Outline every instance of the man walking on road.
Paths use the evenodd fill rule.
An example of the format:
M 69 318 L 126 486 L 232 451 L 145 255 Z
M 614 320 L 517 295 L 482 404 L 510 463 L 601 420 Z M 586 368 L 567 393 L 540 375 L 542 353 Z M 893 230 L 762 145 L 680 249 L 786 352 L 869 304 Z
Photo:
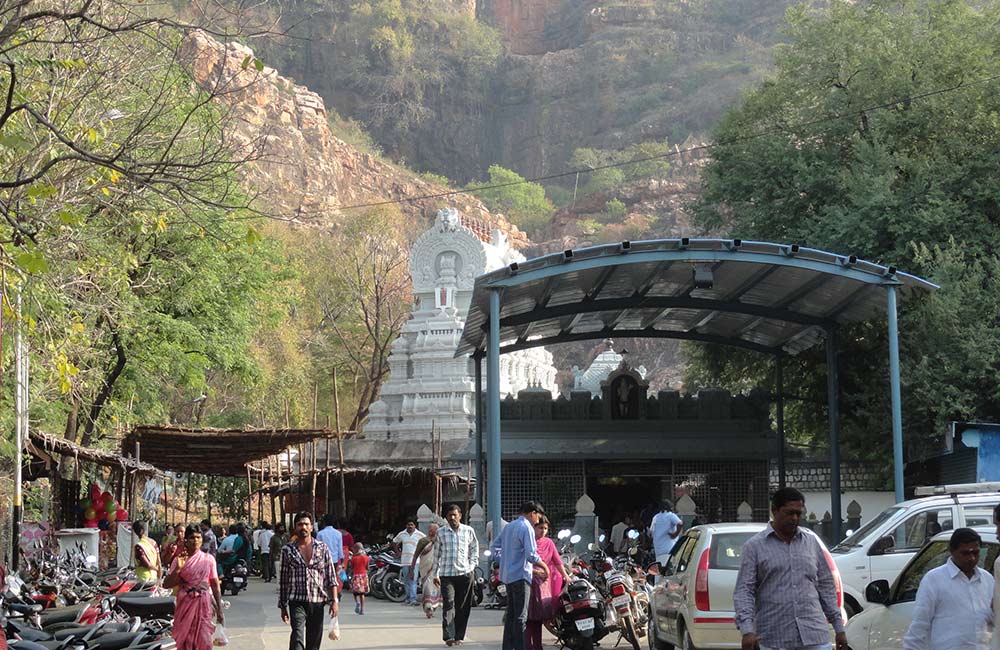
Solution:
M 321 541 L 312 539 L 313 517 L 309 512 L 299 512 L 294 519 L 294 538 L 281 549 L 281 561 L 278 604 L 283 622 L 290 623 L 292 627 L 289 650 L 319 650 L 323 637 L 324 605 L 329 601 L 331 617 L 339 614 L 339 591 L 336 570 L 328 547 Z
M 521 508 L 522 516 L 504 527 L 499 536 L 491 543 L 492 556 L 500 562 L 500 579 L 506 586 L 508 600 L 503 633 L 502 650 L 525 650 L 526 642 L 525 633 L 533 572 L 548 578 L 548 568 L 537 552 L 534 528 L 544 514 L 542 506 L 536 502 L 530 501 L 523 504 Z
M 405 604 L 418 605 L 416 591 L 416 572 L 412 562 L 417 543 L 425 535 L 417 529 L 416 522 L 408 519 L 405 529 L 396 535 L 393 541 L 394 548 L 400 553 L 400 577 L 403 581 L 406 589 L 406 595 Z
M 664 500 L 661 512 L 653 516 L 650 529 L 656 560 L 659 564 L 662 571 L 666 566 L 671 551 L 683 528 L 683 522 L 673 511 L 673 503 L 669 500 Z
M 218 548 L 218 542 L 215 534 L 212 529 L 211 523 L 209 519 L 205 519 L 201 521 L 200 526 L 202 533 L 202 545 L 201 550 L 206 553 L 214 557 L 216 555 Z
M 988 571 L 978 567 L 981 541 L 980 535 L 970 528 L 959 528 L 952 533 L 949 543 L 950 556 L 946 563 L 927 572 L 920 581 L 910 626 L 903 639 L 903 650 L 986 650 L 990 647 L 989 628 L 992 621 L 991 601 L 993 597 L 994 580 Z
M 322 526 L 317 535 L 317 539 L 321 541 L 329 548 L 332 559 L 335 565 L 338 566 L 342 563 L 344 559 L 342 534 L 337 527 L 333 516 L 329 514 L 324 514 L 322 518 Z
M 846 650 L 847 642 L 838 603 L 835 581 L 819 538 L 811 532 L 799 528 L 799 522 L 805 511 L 803 494 L 793 488 L 782 488 L 773 495 L 771 507 L 772 521 L 766 528 L 749 539 L 743 546 L 741 563 L 733 596 L 736 624 L 742 635 L 742 650 L 830 650 L 829 625 L 833 625 L 836 635 L 836 650 Z
M 434 582 L 441 587 L 443 600 L 443 613 L 442 620 L 443 638 L 447 646 L 463 644 L 472 605 L 472 587 L 474 579 L 474 571 L 478 561 L 479 546 L 475 531 L 469 526 L 461 523 L 462 509 L 454 503 L 446 511 L 447 525 L 438 529 L 433 570 Z

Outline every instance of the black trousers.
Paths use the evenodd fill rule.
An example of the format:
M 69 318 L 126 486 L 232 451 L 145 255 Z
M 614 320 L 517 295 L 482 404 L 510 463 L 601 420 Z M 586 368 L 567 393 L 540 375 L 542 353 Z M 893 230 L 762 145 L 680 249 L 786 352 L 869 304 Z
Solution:
M 265 553 L 261 555 L 262 573 L 262 577 L 265 581 L 270 582 L 274 575 L 274 565 L 271 559 L 271 553 Z
M 289 650 L 319 650 L 322 642 L 324 629 L 324 615 L 327 604 L 296 601 L 289 601 L 288 605 L 291 628 L 291 635 L 289 645 Z
M 443 640 L 464 640 L 472 606 L 472 574 L 452 576 L 440 576 L 443 603 L 442 622 Z
M 519 580 L 511 583 L 506 583 L 507 597 L 507 606 L 504 624 L 502 648 L 506 650 L 525 650 L 526 644 L 526 624 L 531 587 L 531 583 L 526 580 Z

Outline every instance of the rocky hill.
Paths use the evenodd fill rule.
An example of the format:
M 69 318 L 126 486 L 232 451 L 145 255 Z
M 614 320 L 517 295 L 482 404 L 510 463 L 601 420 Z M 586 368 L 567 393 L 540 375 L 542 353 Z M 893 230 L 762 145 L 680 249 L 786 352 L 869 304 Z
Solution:
M 237 144 L 244 150 L 255 150 L 253 162 L 243 167 L 247 188 L 259 195 L 259 208 L 295 223 L 335 227 L 349 216 L 348 206 L 446 193 L 450 188 L 426 180 L 408 170 L 354 147 L 332 134 L 323 97 L 266 66 L 246 65 L 255 58 L 252 50 L 238 43 L 222 43 L 202 31 L 189 34 L 181 52 L 196 80 L 204 89 L 211 90 L 227 105 L 229 128 Z M 437 209 L 445 205 L 457 208 L 468 222 L 485 235 L 492 226 L 501 227 L 518 246 L 527 246 L 528 238 L 501 215 L 494 215 L 474 196 L 458 193 L 445 198 L 402 202 L 397 205 L 407 215 L 428 220 Z

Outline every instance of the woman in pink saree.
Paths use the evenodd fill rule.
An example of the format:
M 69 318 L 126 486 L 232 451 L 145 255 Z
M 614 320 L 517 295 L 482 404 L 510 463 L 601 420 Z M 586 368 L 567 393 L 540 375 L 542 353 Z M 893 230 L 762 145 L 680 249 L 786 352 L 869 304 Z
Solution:
M 199 526 L 190 525 L 185 529 L 184 539 L 187 555 L 175 558 L 163 583 L 166 588 L 176 587 L 177 594 L 172 635 L 176 642 L 178 650 L 212 650 L 212 638 L 214 631 L 213 614 L 220 625 L 224 624 L 224 617 L 222 612 L 220 584 L 218 579 L 215 558 L 201 551 L 202 537 Z
M 526 650 L 542 650 L 542 629 L 544 622 L 554 617 L 564 583 L 569 577 L 569 573 L 562 560 L 554 541 L 547 536 L 550 524 L 544 514 L 534 528 L 538 553 L 542 560 L 548 566 L 548 577 L 534 573 L 529 603 L 528 618 L 526 625 Z

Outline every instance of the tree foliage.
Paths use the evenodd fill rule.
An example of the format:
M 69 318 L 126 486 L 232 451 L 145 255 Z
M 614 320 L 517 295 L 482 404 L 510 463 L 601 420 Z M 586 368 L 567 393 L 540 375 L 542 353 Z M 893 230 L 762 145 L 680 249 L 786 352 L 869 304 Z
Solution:
M 256 369 L 245 353 L 276 284 L 275 251 L 254 230 L 249 195 L 240 189 L 235 170 L 256 156 L 255 142 L 236 144 L 225 127 L 228 116 L 215 99 L 238 88 L 221 75 L 212 90 L 198 91 L 184 65 L 186 26 L 159 16 L 157 7 L 113 1 L 85 0 L 65 3 L 15 2 L 0 5 L 0 265 L 6 272 L 4 309 L 7 323 L 17 316 L 10 296 L 19 290 L 23 298 L 22 321 L 32 359 L 32 418 L 39 427 L 90 444 L 133 419 L 168 420 L 174 398 L 186 402 L 203 391 L 213 370 L 251 381 Z
M 503 213 L 515 224 L 531 235 L 535 234 L 543 227 L 548 224 L 554 212 L 554 207 L 545 195 L 545 188 L 539 184 L 527 181 L 517 173 L 497 165 L 491 165 L 489 169 L 489 180 L 484 183 L 476 182 L 468 184 L 466 188 L 483 201 L 492 211 Z M 490 186 L 502 186 L 493 188 Z
M 889 264 L 944 282 L 944 288 L 922 304 L 908 305 L 902 317 L 904 402 L 904 427 L 916 452 L 947 420 L 1000 415 L 995 376 L 998 361 L 987 343 L 999 334 L 994 282 L 997 259 L 993 251 L 1000 215 L 1000 132 L 997 128 L 1000 86 L 994 79 L 1000 72 L 1000 3 L 929 2 L 881 0 L 869 3 L 834 2 L 820 12 L 802 6 L 788 12 L 790 43 L 776 52 L 776 73 L 727 114 L 714 135 L 718 145 L 704 174 L 704 192 L 694 209 L 697 222 L 706 229 L 748 239 L 797 242 Z M 841 337 L 845 431 L 860 453 L 881 454 L 888 443 L 885 333 L 881 323 L 850 327 Z M 791 379 L 805 399 L 791 414 L 801 436 L 823 435 L 823 365 L 806 363 Z M 734 384 L 743 377 L 769 384 L 769 365 L 717 350 L 697 350 L 693 379 L 723 378 Z

